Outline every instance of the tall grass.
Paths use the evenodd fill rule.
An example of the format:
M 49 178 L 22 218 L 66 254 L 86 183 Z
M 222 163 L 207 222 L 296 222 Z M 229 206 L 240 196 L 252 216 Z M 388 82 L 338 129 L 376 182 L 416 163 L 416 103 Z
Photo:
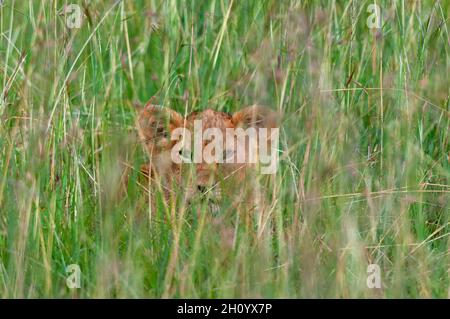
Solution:
M 382 11 L 382 29 L 370 29 L 367 25 L 369 1 L 198 1 L 5 1 L 0 10 L 0 284 L 0 297 L 215 297 L 448 297 L 450 293 L 450 77 L 449 1 L 376 1 Z M 203 206 L 180 207 L 176 202 L 152 212 L 139 168 L 147 159 L 135 131 L 136 110 L 149 98 L 183 113 L 210 108 L 231 113 L 253 103 L 265 104 L 282 112 L 280 166 L 267 195 L 268 207 L 262 214 L 228 210 L 223 216 L 208 215 Z M 69 3 L 81 4 L 85 16 L 80 29 L 68 29 L 62 8 Z M 382 288 L 370 290 L 366 284 L 368 264 L 380 265 Z M 81 269 L 81 289 L 68 289 L 66 267 L 76 263 Z

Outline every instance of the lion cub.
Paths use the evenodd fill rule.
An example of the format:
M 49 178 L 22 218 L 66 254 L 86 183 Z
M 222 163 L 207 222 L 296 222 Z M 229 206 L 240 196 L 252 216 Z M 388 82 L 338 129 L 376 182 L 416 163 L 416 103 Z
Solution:
M 139 135 L 149 157 L 149 163 L 141 168 L 142 173 L 147 177 L 150 185 L 155 186 L 164 196 L 165 200 L 175 199 L 177 194 L 181 192 L 186 203 L 196 198 L 208 201 L 208 205 L 214 213 L 220 209 L 219 202 L 224 199 L 236 206 L 244 204 L 249 210 L 256 207 L 260 199 L 260 189 L 257 177 L 261 162 L 256 161 L 263 158 L 272 160 L 275 155 L 277 160 L 278 133 L 276 113 L 268 108 L 256 105 L 247 107 L 231 115 L 209 109 L 184 116 L 169 108 L 148 103 L 138 115 L 137 124 Z M 260 148 L 265 150 L 265 156 L 260 157 Z M 152 199 L 155 187 L 149 190 Z M 274 128 L 277 134 L 274 139 Z M 243 137 L 242 133 L 250 133 Z

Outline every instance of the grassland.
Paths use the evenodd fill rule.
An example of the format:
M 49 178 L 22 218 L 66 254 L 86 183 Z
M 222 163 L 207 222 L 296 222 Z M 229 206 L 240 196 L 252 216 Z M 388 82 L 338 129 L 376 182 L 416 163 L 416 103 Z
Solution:
M 369 1 L 224 1 L 66 1 L 5 0 L 0 10 L 0 246 L 0 296 L 5 298 L 24 297 L 119 297 L 212 297 L 363 298 L 446 297 L 450 295 L 450 46 L 449 23 L 450 1 L 376 1 L 382 12 L 381 29 L 367 27 Z M 137 109 L 150 98 L 182 113 L 211 108 L 231 113 L 255 102 L 282 112 L 279 170 L 270 182 L 269 207 L 263 214 L 234 211 L 218 217 L 205 213 L 202 206 L 180 207 L 176 202 L 150 213 L 145 187 L 139 177 L 139 166 L 148 159 L 136 137 L 135 120 Z M 84 17 L 80 28 L 67 28 L 63 5 L 72 3 L 81 5 Z M 66 266 L 77 263 L 81 270 L 81 289 L 69 289 L 66 285 Z M 370 290 L 366 284 L 368 264 L 380 265 L 382 288 Z

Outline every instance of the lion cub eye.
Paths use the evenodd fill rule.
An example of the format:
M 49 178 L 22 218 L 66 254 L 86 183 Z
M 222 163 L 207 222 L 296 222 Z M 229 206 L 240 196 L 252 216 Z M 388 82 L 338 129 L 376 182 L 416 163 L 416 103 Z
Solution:
M 157 127 L 156 132 L 156 136 L 159 138 L 168 138 L 168 132 L 162 127 Z

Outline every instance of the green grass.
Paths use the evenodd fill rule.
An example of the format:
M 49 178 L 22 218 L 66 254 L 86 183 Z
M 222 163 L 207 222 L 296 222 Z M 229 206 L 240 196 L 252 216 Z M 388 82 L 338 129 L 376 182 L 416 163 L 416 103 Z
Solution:
M 0 11 L 0 260 L 0 298 L 25 297 L 207 297 L 324 297 L 341 298 L 448 297 L 450 293 L 450 68 L 449 1 L 377 1 L 382 10 L 383 25 L 381 30 L 367 28 L 369 1 L 199 1 L 89 1 L 81 29 L 67 29 L 61 10 L 67 1 L 6 0 Z M 174 204 L 150 214 L 147 195 L 139 181 L 139 167 L 148 159 L 136 137 L 135 121 L 137 106 L 151 98 L 182 113 L 207 108 L 231 112 L 256 102 L 281 111 L 281 162 L 276 176 L 271 182 L 270 207 L 262 216 L 236 210 L 220 217 L 204 214 L 201 208 L 184 207 Z M 66 266 L 77 263 L 81 269 L 82 288 L 73 290 L 66 287 Z M 382 289 L 370 289 L 366 286 L 367 266 L 374 262 L 381 267 Z

